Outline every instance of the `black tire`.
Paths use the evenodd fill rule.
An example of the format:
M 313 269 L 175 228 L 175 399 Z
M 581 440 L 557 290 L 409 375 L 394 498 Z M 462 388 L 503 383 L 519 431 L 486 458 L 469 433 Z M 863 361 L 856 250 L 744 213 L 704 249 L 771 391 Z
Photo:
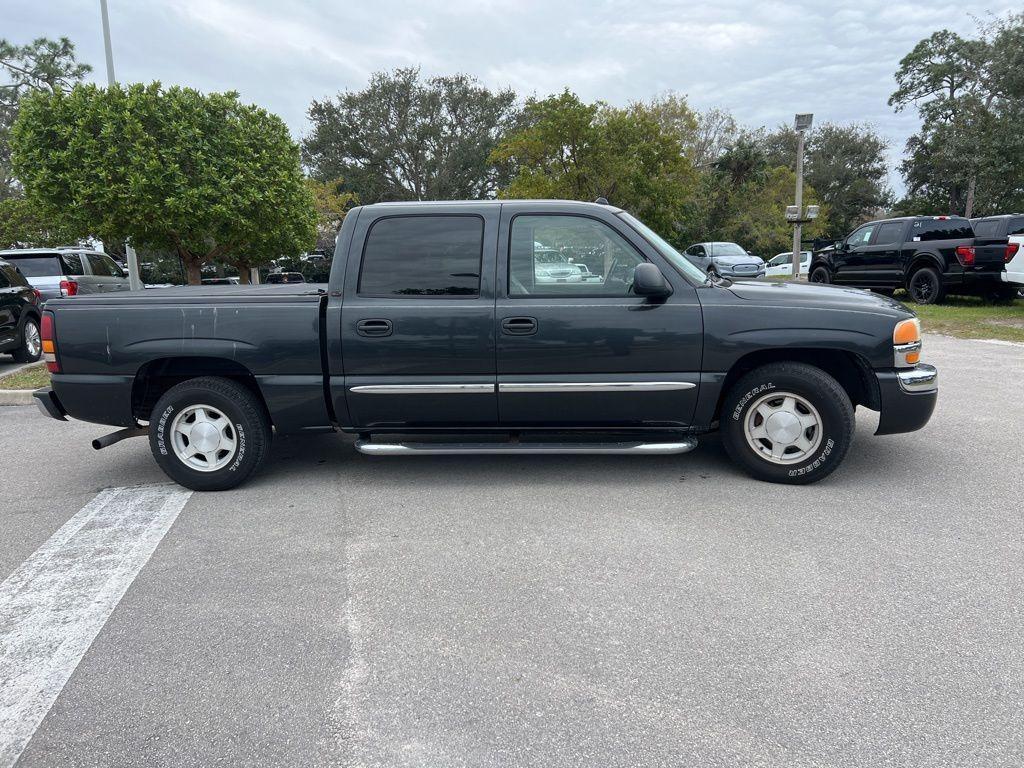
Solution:
M 247 387 L 228 379 L 216 377 L 203 377 L 186 381 L 171 388 L 159 399 L 152 413 L 149 430 L 150 446 L 157 463 L 170 478 L 188 488 L 200 491 L 213 491 L 230 489 L 242 483 L 263 464 L 269 452 L 272 434 L 270 422 L 262 403 Z M 172 430 L 177 416 L 183 415 L 182 426 L 187 426 L 188 411 L 201 406 L 211 408 L 206 417 L 220 410 L 228 422 L 221 434 L 235 441 L 232 451 L 222 450 L 212 456 L 211 462 L 225 462 L 223 466 L 207 470 L 192 468 L 176 452 L 180 449 Z
M 941 303 L 945 297 L 945 290 L 940 273 L 932 267 L 922 267 L 913 272 L 907 286 L 907 291 L 910 297 L 915 303 L 924 305 Z
M 720 423 L 723 443 L 731 459 L 754 478 L 770 482 L 800 485 L 816 482 L 828 476 L 840 465 L 851 444 L 854 427 L 854 408 L 846 392 L 834 378 L 819 368 L 802 363 L 785 362 L 765 365 L 748 373 L 733 385 L 723 401 Z M 748 439 L 747 424 L 756 425 L 761 413 L 753 409 L 763 406 L 770 410 L 780 406 L 790 394 L 801 408 L 800 399 L 812 406 L 813 411 L 805 409 L 801 414 L 816 423 L 797 433 L 808 444 L 806 453 L 793 445 L 793 452 L 786 457 L 791 448 L 786 447 L 780 460 L 770 460 L 765 453 L 774 447 L 770 437 Z M 767 426 L 769 422 L 762 420 L 761 426 Z
M 831 284 L 831 275 L 828 269 L 823 266 L 818 266 L 810 273 L 809 280 L 810 283 Z
M 18 348 L 10 353 L 16 363 L 30 363 L 35 362 L 41 359 L 42 354 L 40 338 L 39 323 L 35 318 L 30 317 L 26 319 L 22 329 L 21 342 Z M 34 331 L 34 344 L 29 342 Z

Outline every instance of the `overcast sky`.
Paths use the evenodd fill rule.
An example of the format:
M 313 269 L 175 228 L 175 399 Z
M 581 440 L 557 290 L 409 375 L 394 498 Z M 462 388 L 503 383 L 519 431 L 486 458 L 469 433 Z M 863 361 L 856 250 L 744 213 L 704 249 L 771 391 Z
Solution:
M 109 0 L 116 74 L 121 82 L 158 80 L 208 91 L 238 90 L 243 97 L 283 116 L 298 139 L 309 130 L 305 114 L 310 101 L 364 85 L 370 72 L 418 64 L 426 74 L 467 72 L 493 87 L 511 86 L 522 95 L 546 95 L 568 86 L 586 100 L 602 99 L 618 106 L 671 90 L 686 94 L 697 109 L 715 106 L 730 109 L 744 124 L 774 126 L 800 111 L 814 112 L 816 122 L 868 121 L 890 140 L 893 183 L 901 190 L 895 168 L 904 141 L 917 127 L 916 114 L 895 115 L 886 103 L 898 61 L 919 40 L 940 27 L 975 35 L 976 19 L 1020 9 L 1001 0 L 915 1 L 858 0 L 854 2 L 743 0 L 696 3 L 677 0 L 422 0 L 363 2 L 260 0 Z M 0 35 L 20 44 L 38 36 L 70 36 L 82 60 L 94 66 L 93 79 L 105 80 L 99 0 L 0 0 Z

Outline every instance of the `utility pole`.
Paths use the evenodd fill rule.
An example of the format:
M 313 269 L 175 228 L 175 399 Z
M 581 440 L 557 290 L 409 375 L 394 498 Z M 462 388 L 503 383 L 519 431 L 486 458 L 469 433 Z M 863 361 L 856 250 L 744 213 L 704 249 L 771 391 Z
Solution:
M 792 274 L 791 279 L 799 279 L 802 247 L 802 225 L 804 221 L 803 200 L 803 162 L 805 133 L 812 125 L 813 115 L 808 113 L 795 115 L 794 127 L 797 134 L 796 171 L 795 205 L 796 215 L 792 220 L 793 224 Z
M 104 41 L 108 86 L 112 87 L 116 82 L 114 70 L 112 48 L 109 24 L 109 18 L 107 4 L 107 0 L 100 0 L 101 13 Z M 140 275 L 137 255 L 130 242 L 126 242 L 125 247 L 128 266 L 130 290 L 140 290 L 144 288 Z

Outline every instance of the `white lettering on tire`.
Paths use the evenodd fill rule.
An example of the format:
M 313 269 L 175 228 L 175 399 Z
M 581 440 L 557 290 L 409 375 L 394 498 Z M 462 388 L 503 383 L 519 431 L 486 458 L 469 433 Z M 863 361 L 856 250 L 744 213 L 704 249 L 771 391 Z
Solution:
M 811 463 L 797 469 L 792 469 L 787 474 L 792 477 L 804 475 L 817 469 L 823 465 L 831 453 L 834 446 L 834 442 L 830 437 L 826 443 L 822 453 Z
M 776 388 L 774 384 L 769 382 L 754 388 L 744 395 L 737 404 L 733 412 L 732 417 L 735 421 L 739 421 L 743 410 L 747 403 L 754 397 L 762 393 Z

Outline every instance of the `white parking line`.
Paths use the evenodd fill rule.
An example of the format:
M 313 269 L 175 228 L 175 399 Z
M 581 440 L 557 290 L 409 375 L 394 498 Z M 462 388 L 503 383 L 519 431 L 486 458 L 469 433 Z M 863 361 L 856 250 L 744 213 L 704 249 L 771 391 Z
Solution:
M 100 630 L 191 496 L 191 492 L 172 484 L 105 489 L 77 513 L 0 585 L 0 768 L 13 766 Z

